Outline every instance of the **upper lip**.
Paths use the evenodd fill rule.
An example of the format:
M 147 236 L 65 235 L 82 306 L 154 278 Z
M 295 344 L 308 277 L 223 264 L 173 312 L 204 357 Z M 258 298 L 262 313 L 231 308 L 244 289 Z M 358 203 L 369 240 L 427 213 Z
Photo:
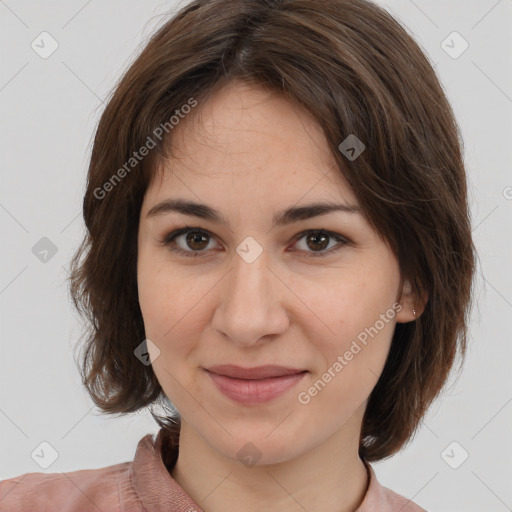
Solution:
M 216 365 L 205 369 L 210 372 L 234 378 L 247 379 L 262 379 L 296 374 L 304 372 L 306 370 L 273 365 L 268 365 L 248 368 L 232 365 Z

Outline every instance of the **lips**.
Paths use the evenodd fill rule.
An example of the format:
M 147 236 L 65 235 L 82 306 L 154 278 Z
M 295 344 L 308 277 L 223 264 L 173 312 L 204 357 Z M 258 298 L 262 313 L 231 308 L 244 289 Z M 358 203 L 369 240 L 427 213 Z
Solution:
M 233 365 L 216 365 L 218 366 L 213 366 L 207 369 L 209 371 L 216 374 L 238 379 L 242 379 L 255 380 L 292 375 L 304 372 L 307 370 L 290 368 L 274 365 L 268 365 L 249 368 L 245 368 Z
M 272 365 L 246 368 L 230 365 L 219 365 L 204 369 L 218 391 L 231 400 L 246 405 L 252 405 L 261 404 L 277 398 L 296 385 L 309 371 Z

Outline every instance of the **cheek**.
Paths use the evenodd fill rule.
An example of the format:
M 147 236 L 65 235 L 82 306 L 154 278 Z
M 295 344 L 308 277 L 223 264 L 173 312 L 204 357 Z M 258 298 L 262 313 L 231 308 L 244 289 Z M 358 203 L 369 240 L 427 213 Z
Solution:
M 310 340 L 313 344 L 337 351 L 343 350 L 350 345 L 350 341 L 356 337 L 367 328 L 371 328 L 379 319 L 381 314 L 385 314 L 394 303 L 396 285 L 392 269 L 382 272 L 367 267 L 359 270 L 340 269 L 339 273 L 330 275 L 325 279 L 293 279 L 290 284 L 301 307 L 295 308 L 297 324 L 308 330 Z M 389 331 L 388 321 L 385 326 L 379 324 L 379 331 Z
M 396 323 L 396 311 L 393 307 L 394 296 L 387 291 L 380 294 L 376 290 L 371 294 L 359 294 L 358 298 L 360 302 L 350 310 L 350 314 L 343 316 L 344 323 L 343 332 L 335 346 L 331 345 L 328 350 L 328 357 L 327 368 L 337 376 L 332 379 L 331 392 L 331 398 L 335 400 L 341 399 L 356 406 L 366 400 L 378 381 L 388 356 Z
M 350 337 L 339 341 L 336 346 L 324 347 L 324 363 L 298 391 L 297 400 L 308 410 L 309 406 L 318 411 L 329 411 L 326 417 L 326 422 L 333 421 L 342 423 L 348 419 L 358 407 L 366 401 L 374 388 L 382 372 L 389 351 L 394 325 L 391 320 L 382 330 L 375 334 L 368 335 L 364 343 L 356 337 Z
M 169 272 L 164 263 L 153 260 L 141 259 L 138 274 L 139 301 L 144 323 L 146 337 L 152 340 L 158 347 L 161 353 L 170 364 L 186 356 L 194 347 L 192 340 L 198 340 L 207 320 L 203 304 L 206 303 L 208 292 L 212 287 L 206 278 L 188 278 L 181 273 L 175 272 Z M 161 363 L 162 359 L 156 362 Z
M 385 272 L 381 266 L 367 265 L 356 271 L 345 269 L 340 271 L 335 282 L 324 283 L 317 280 L 315 286 L 306 286 L 298 281 L 295 284 L 308 308 L 301 308 L 303 315 L 297 321 L 306 330 L 305 335 L 311 344 L 315 345 L 317 352 L 320 356 L 315 365 L 315 372 L 308 383 L 311 393 L 302 386 L 301 391 L 306 391 L 310 396 L 312 401 L 325 404 L 344 403 L 350 410 L 366 399 L 375 385 L 383 369 L 390 347 L 396 321 L 396 312 L 393 308 L 398 277 L 391 261 Z
M 180 315 L 181 310 L 187 305 L 183 302 L 191 295 L 182 293 L 184 287 L 179 274 L 169 272 L 169 265 L 162 256 L 162 250 L 155 251 L 145 246 L 140 251 L 138 256 L 137 275 L 139 302 L 146 327 L 159 333 L 166 325 L 168 330 L 175 322 L 175 317 Z
M 171 325 L 172 319 L 173 309 L 169 307 L 170 303 L 170 290 L 158 278 L 158 273 L 144 272 L 138 278 L 139 302 L 146 330 L 147 337 L 156 336 L 160 338 L 165 325 Z

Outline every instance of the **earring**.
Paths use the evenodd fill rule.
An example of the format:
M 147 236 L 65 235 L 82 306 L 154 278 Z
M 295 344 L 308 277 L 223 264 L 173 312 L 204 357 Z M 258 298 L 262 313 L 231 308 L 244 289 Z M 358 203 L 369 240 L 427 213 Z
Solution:
M 416 317 L 416 310 L 414 309 L 412 309 L 412 314 L 413 312 L 414 317 Z

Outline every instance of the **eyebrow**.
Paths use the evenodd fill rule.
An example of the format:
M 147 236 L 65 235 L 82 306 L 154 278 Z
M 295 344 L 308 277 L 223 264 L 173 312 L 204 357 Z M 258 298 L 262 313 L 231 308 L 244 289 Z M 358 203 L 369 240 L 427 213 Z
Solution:
M 154 217 L 170 213 L 180 213 L 184 215 L 192 216 L 228 226 L 229 228 L 229 223 L 220 212 L 205 204 L 195 202 L 181 199 L 167 199 L 157 204 L 151 208 L 147 214 L 147 217 Z M 288 208 L 277 213 L 273 219 L 273 226 L 281 226 L 333 212 L 356 213 L 362 212 L 359 206 L 340 203 L 320 202 Z

